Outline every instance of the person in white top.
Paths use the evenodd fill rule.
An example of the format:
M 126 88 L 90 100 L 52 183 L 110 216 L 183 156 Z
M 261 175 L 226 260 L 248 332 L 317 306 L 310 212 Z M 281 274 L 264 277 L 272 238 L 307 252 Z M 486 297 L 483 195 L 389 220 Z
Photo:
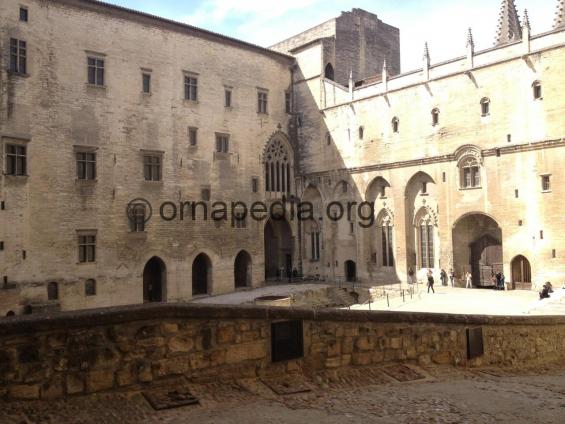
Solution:
M 467 272 L 466 275 L 466 288 L 472 288 L 472 277 L 470 272 Z

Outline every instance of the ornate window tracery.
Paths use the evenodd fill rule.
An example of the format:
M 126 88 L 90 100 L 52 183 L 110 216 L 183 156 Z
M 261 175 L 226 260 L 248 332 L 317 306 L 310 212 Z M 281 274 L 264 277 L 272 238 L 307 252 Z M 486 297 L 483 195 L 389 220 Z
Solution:
M 286 194 L 291 192 L 292 171 L 291 162 L 291 157 L 284 143 L 279 138 L 273 138 L 266 149 L 264 160 L 265 165 L 265 187 L 267 192 Z

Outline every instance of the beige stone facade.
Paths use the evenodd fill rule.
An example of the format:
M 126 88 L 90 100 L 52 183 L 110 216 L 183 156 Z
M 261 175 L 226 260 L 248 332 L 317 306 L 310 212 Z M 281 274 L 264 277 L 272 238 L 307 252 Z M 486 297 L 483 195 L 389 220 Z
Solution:
M 90 0 L 10 1 L 0 3 L 0 130 L 2 154 L 0 229 L 0 314 L 59 305 L 64 310 L 137 303 L 153 300 L 186 301 L 197 295 L 223 294 L 240 287 L 258 286 L 292 269 L 305 276 L 330 280 L 351 279 L 370 284 L 406 282 L 409 267 L 420 273 L 453 267 L 458 278 L 472 270 L 476 286 L 484 283 L 486 270 L 501 270 L 520 287 L 565 279 L 562 197 L 565 159 L 564 83 L 565 35 L 561 21 L 549 32 L 531 37 L 526 27 L 520 39 L 477 53 L 469 41 L 466 57 L 435 65 L 426 55 L 422 70 L 400 74 L 399 30 L 358 8 L 267 49 L 192 27 Z M 210 209 L 215 201 L 271 204 L 284 196 L 313 202 L 315 218 L 306 222 L 268 222 L 247 219 L 245 224 L 179 219 L 182 202 L 204 200 Z M 334 202 L 376 202 L 373 226 L 362 228 L 367 207 L 334 224 L 325 209 Z M 141 198 L 150 202 L 153 214 L 148 222 L 135 228 L 130 200 Z M 176 206 L 176 219 L 168 221 L 158 217 L 164 201 L 163 215 L 171 216 Z M 95 175 L 87 171 L 88 161 L 95 162 Z

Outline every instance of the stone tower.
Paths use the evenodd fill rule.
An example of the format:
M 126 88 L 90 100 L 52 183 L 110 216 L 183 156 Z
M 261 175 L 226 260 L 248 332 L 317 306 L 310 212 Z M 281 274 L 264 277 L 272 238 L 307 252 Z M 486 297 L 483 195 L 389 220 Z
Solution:
M 497 46 L 517 41 L 522 39 L 522 29 L 518 13 L 515 5 L 514 0 L 503 0 L 500 11 L 495 45 Z

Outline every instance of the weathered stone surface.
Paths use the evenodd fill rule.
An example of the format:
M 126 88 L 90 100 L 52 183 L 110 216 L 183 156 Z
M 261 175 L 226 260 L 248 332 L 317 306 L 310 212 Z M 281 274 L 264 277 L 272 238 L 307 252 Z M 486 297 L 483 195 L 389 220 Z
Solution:
M 191 338 L 177 337 L 173 337 L 169 340 L 168 344 L 170 351 L 174 353 L 177 352 L 187 352 L 191 351 L 194 347 L 194 342 Z
M 236 345 L 229 346 L 226 351 L 226 363 L 230 364 L 240 362 L 247 360 L 261 359 L 266 358 L 267 354 L 267 345 L 266 341 L 259 341 L 259 342 Z
M 9 396 L 14 399 L 38 399 L 40 392 L 40 386 L 37 384 L 32 384 L 28 385 L 14 385 L 9 387 L 8 392 Z
M 91 371 L 87 373 L 86 380 L 86 388 L 89 393 L 100 391 L 112 388 L 114 385 L 114 370 L 100 370 L 98 371 Z
M 68 395 L 83 393 L 85 390 L 85 385 L 84 380 L 82 376 L 76 373 L 68 373 L 66 377 L 66 391 Z

